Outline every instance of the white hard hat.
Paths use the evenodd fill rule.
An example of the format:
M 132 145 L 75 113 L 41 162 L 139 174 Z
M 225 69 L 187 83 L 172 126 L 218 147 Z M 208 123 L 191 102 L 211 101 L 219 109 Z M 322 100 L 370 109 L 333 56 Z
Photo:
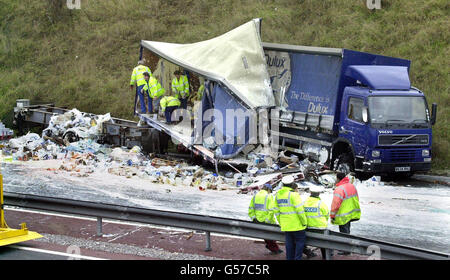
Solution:
M 309 189 L 311 193 L 321 193 L 325 190 L 324 189 L 322 186 L 314 185 L 309 188 Z
M 291 175 L 287 175 L 289 176 L 286 176 L 282 178 L 282 182 L 283 184 L 287 184 L 288 185 L 293 183 L 294 181 L 294 177 Z

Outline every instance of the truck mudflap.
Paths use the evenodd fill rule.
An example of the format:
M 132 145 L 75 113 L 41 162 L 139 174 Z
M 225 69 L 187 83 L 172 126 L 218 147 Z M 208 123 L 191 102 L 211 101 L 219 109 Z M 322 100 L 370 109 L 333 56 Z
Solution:
M 404 173 L 420 171 L 429 171 L 431 168 L 431 163 L 427 162 L 417 163 L 418 162 L 410 163 L 382 163 L 364 162 L 362 168 L 364 172 L 373 173 L 400 173 L 398 174 Z

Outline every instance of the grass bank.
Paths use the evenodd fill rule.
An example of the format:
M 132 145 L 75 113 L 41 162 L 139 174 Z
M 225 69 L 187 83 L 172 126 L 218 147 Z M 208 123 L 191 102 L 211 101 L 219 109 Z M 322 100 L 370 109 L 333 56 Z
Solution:
M 429 103 L 438 102 L 438 122 L 433 130 L 433 168 L 448 169 L 450 161 L 449 133 L 450 129 L 449 58 L 450 2 L 443 0 L 382 0 L 381 10 L 368 10 L 365 0 L 283 0 L 279 1 L 263 0 L 197 0 L 193 1 L 153 0 L 112 0 L 108 1 L 80 0 L 80 9 L 68 10 L 65 0 L 0 0 L 0 119 L 9 121 L 16 98 L 30 98 L 33 103 L 53 102 L 60 106 L 76 107 L 80 110 L 96 113 L 110 112 L 117 117 L 132 118 L 133 94 L 128 87 L 130 75 L 138 57 L 140 39 L 184 43 L 194 42 L 211 38 L 223 33 L 255 17 L 263 18 L 262 41 L 302 45 L 345 48 L 404 58 L 412 60 L 411 73 L 412 84 L 424 91 Z

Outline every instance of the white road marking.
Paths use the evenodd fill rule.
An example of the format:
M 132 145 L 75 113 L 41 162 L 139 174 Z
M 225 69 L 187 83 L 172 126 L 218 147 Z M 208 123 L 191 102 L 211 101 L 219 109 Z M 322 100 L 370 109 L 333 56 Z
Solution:
M 105 259 L 95 257 L 79 255 L 77 254 L 72 254 L 55 251 L 53 251 L 42 249 L 35 248 L 29 247 L 20 246 L 16 245 L 12 245 L 8 246 L 8 247 L 21 250 L 36 252 L 41 253 L 50 254 L 54 255 L 65 256 L 72 259 L 76 259 L 95 260 L 107 260 Z

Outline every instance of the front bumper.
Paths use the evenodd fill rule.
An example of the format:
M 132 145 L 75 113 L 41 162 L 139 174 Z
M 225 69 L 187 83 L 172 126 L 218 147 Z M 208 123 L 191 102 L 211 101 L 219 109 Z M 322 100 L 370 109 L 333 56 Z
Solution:
M 377 173 L 405 173 L 405 171 L 395 171 L 396 167 L 408 167 L 411 169 L 407 172 L 425 171 L 429 171 L 431 168 L 431 162 L 423 162 L 401 163 L 380 163 L 368 162 L 364 162 L 363 164 L 363 168 L 362 168 L 364 172 Z

